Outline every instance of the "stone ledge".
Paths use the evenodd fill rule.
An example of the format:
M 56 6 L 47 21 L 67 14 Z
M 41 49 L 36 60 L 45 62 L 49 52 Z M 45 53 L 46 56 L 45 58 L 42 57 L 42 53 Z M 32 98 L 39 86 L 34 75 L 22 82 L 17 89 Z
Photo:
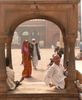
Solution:
M 77 94 L 69 94 L 65 93 L 61 94 L 63 93 L 59 93 L 55 92 L 57 93 L 44 93 L 40 94 L 42 93 L 38 94 L 39 93 L 33 94 L 16 94 L 10 93 L 4 94 L 0 94 L 0 98 L 2 98 L 0 100 L 37 100 L 35 99 L 40 100 L 58 100 L 56 99 L 61 100 L 66 100 L 71 99 L 69 100 L 73 99 L 71 100 L 76 100 L 76 97 L 78 99 L 79 98 Z
M 0 2 L 4 3 L 4 2 L 8 3 L 17 2 L 15 3 L 19 2 L 23 2 L 24 4 L 24 2 L 29 3 L 55 3 L 58 4 L 56 3 L 60 4 L 61 2 L 61 4 L 65 3 L 69 4 L 67 3 L 74 3 L 72 4 L 77 3 L 79 3 L 81 1 L 79 0 L 0 0 Z
M 40 100 L 69 100 L 70 97 L 70 100 L 78 100 L 79 96 L 79 93 L 76 91 L 71 91 L 73 90 L 69 91 L 65 90 L 67 89 L 61 90 L 57 90 L 53 88 L 51 88 L 45 85 L 44 82 L 32 82 L 34 83 L 30 82 L 26 83 L 28 82 L 25 83 L 25 82 L 14 91 L 10 91 L 6 93 L 0 93 L 0 97 L 1 99 L 0 100 L 37 100 L 35 99 Z

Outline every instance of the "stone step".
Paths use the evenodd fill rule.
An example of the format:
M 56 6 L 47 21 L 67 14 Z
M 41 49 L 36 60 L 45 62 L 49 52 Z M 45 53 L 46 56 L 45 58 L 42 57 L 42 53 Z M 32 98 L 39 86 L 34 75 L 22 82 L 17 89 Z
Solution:
M 47 86 L 46 86 L 44 82 L 26 82 L 24 81 L 21 86 L 18 87 L 15 91 L 11 91 L 7 93 L 0 94 L 0 100 L 79 100 L 79 96 L 78 93 L 74 92 L 75 91 L 70 91 L 70 92 L 65 89 L 66 90 L 57 90 L 53 87 L 54 88 L 51 88 Z

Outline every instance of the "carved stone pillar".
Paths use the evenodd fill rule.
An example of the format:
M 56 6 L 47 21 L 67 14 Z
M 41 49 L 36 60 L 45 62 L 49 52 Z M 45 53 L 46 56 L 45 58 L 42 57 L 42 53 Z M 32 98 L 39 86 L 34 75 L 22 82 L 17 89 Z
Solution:
M 75 48 L 74 43 L 70 43 L 69 46 L 70 46 L 70 50 L 69 61 L 69 66 L 70 64 L 69 69 L 70 73 L 69 77 L 70 76 L 72 80 L 73 80 L 77 79 L 75 77 L 75 54 L 74 50 Z
M 64 40 L 64 65 L 66 68 L 66 63 L 69 59 L 69 45 L 68 41 Z
M 75 49 L 74 51 L 75 47 L 75 37 L 68 37 L 67 40 L 69 44 L 69 56 L 68 54 L 69 63 L 68 68 L 67 68 L 69 73 L 68 77 L 67 88 L 68 90 L 72 89 L 70 90 L 77 90 L 75 87 L 74 81 L 76 80 L 76 76 L 75 65 L 75 51 L 74 53 Z
M 5 57 L 5 43 L 0 43 L 0 93 L 2 93 L 7 92 L 7 88 L 6 77 L 6 70 Z
M 11 50 L 11 42 L 10 42 L 6 44 L 7 54 L 8 59 L 9 58 L 10 63 L 9 67 L 13 69 L 12 65 L 12 61 Z

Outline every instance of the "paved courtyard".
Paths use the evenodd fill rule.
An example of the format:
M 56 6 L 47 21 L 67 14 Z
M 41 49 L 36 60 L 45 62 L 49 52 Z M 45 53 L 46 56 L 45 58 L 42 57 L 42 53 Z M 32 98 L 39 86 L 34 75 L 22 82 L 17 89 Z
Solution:
M 28 81 L 32 82 L 30 81 L 39 82 L 43 81 L 45 73 L 47 69 L 47 66 L 49 62 L 51 57 L 53 56 L 51 55 L 55 52 L 54 51 L 53 49 L 40 49 L 41 59 L 38 64 L 37 69 L 37 70 L 32 69 L 32 78 L 29 78 Z M 22 55 L 21 54 L 21 50 L 19 49 L 12 49 L 12 58 L 13 66 L 15 73 L 15 80 L 19 80 L 21 78 L 21 74 L 23 69 L 23 65 L 21 65 L 21 59 Z M 78 60 L 77 62 L 76 60 L 76 69 L 78 69 L 82 74 L 82 61 Z
M 32 69 L 32 78 L 29 78 L 28 81 L 32 82 L 30 81 L 39 82 L 43 81 L 44 76 L 47 68 L 48 62 L 49 64 L 49 59 L 52 57 L 53 51 L 52 49 L 42 49 L 40 50 L 41 58 L 41 59 L 38 63 L 37 70 Z M 21 74 L 23 69 L 23 65 L 21 65 L 21 59 L 22 55 L 21 54 L 21 50 L 19 49 L 13 49 L 12 52 L 12 56 L 13 66 L 15 73 L 15 79 L 18 80 L 21 78 Z
M 40 60 L 37 67 L 37 70 L 32 69 L 32 78 L 28 78 L 23 81 L 21 86 L 16 89 L 18 90 L 14 92 L 17 93 L 21 93 L 19 92 L 24 93 L 38 93 L 51 92 L 49 93 L 53 92 L 54 89 L 52 88 L 48 88 L 50 87 L 46 86 L 44 82 L 43 82 L 46 70 L 47 70 L 47 66 L 50 60 L 50 59 L 52 56 L 54 50 L 52 49 L 40 49 L 41 58 L 41 62 Z M 22 74 L 21 74 L 23 69 L 23 65 L 21 65 L 21 59 L 22 55 L 21 54 L 21 50 L 19 49 L 12 49 L 12 58 L 13 66 L 15 73 L 15 80 L 20 80 Z M 76 67 L 77 65 L 76 69 L 78 69 L 82 74 L 82 61 L 76 61 Z
M 23 79 L 25 80 L 23 81 L 21 86 L 20 86 L 16 89 L 15 93 L 51 93 L 52 91 L 52 94 L 54 89 L 50 88 L 47 86 L 46 86 L 44 82 L 43 82 L 46 70 L 47 70 L 47 66 L 51 57 L 52 57 L 53 51 L 53 49 L 42 49 L 40 50 L 41 58 L 41 59 L 38 64 L 37 69 L 38 70 L 34 70 L 32 67 L 32 78 Z M 22 64 L 21 66 L 21 59 L 22 55 L 21 54 L 21 50 L 19 49 L 12 49 L 12 61 L 15 74 L 15 80 L 20 80 L 22 74 L 23 66 Z

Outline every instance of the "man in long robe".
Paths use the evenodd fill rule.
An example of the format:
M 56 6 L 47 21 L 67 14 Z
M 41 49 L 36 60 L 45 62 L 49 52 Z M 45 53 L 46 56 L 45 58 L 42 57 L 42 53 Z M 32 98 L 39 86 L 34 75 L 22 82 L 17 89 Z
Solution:
M 38 43 L 37 44 L 35 39 L 32 39 L 32 50 L 33 48 L 32 55 L 32 62 L 34 69 L 38 69 L 36 67 L 38 64 L 38 60 L 40 60 L 41 59 L 39 50 Z

